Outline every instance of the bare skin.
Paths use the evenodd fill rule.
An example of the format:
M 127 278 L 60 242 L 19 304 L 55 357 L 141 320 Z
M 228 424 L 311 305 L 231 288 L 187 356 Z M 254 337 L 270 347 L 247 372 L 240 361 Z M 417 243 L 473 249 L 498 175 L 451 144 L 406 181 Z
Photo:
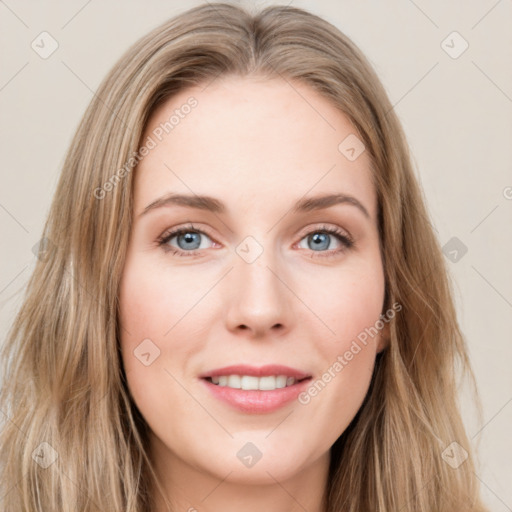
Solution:
M 347 118 L 308 86 L 277 79 L 224 77 L 207 86 L 187 89 L 160 106 L 149 121 L 144 140 L 192 95 L 198 103 L 145 157 L 135 171 L 134 220 L 120 292 L 123 361 L 131 394 L 151 429 L 151 456 L 166 493 L 180 510 L 262 512 L 322 511 L 331 447 L 356 414 L 368 390 L 376 355 L 388 342 L 387 326 L 357 351 L 350 349 L 358 334 L 376 323 L 382 313 L 385 287 L 377 224 L 377 201 L 366 151 L 352 162 L 337 148 L 347 135 L 357 133 Z M 314 383 L 331 368 L 331 380 L 304 404 L 295 399 L 272 412 L 248 414 L 213 396 L 200 375 L 209 370 L 235 364 L 282 364 L 305 371 Z M 169 193 L 212 196 L 226 205 L 223 213 L 170 204 L 142 211 L 157 199 Z M 369 214 L 348 201 L 314 211 L 295 212 L 292 207 L 300 199 L 337 193 L 355 197 Z M 250 468 L 236 454 L 250 441 L 262 455 Z M 190 235 L 175 236 L 159 245 L 158 239 L 176 227 L 184 227 Z M 133 352 L 146 339 L 145 349 L 152 361 L 147 367 Z M 333 370 L 333 364 L 349 351 L 353 354 L 340 371 Z M 352 247 L 323 229 L 335 229 L 353 241 Z M 155 512 L 168 510 L 159 496 Z

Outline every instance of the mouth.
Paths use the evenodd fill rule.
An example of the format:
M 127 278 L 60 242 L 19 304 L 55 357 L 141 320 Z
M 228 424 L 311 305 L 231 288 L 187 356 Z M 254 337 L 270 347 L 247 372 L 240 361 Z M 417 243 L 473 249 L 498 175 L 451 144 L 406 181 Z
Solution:
M 295 399 L 301 391 L 305 389 L 312 376 L 299 370 L 281 365 L 268 365 L 261 367 L 253 367 L 245 365 L 236 365 L 213 370 L 199 376 L 213 397 L 234 408 L 245 413 L 268 413 L 274 411 Z

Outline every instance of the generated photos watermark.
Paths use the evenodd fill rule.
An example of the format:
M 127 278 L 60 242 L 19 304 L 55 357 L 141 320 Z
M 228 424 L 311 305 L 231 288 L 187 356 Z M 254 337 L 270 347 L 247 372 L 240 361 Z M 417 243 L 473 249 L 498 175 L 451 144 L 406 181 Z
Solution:
M 146 139 L 137 152 L 134 152 L 124 165 L 115 172 L 102 186 L 95 189 L 93 194 L 96 199 L 101 200 L 118 185 L 118 183 L 138 165 L 142 159 L 150 153 L 163 139 L 167 135 L 180 124 L 180 123 L 198 104 L 198 100 L 192 96 L 187 99 L 187 102 L 176 108 L 168 120 L 159 124 Z
M 309 404 L 313 398 L 317 396 L 354 358 L 362 350 L 362 346 L 366 346 L 369 340 L 377 336 L 379 332 L 383 330 L 386 324 L 389 323 L 402 308 L 401 304 L 395 302 L 391 308 L 381 315 L 374 325 L 366 328 L 357 335 L 356 339 L 353 340 L 349 348 L 342 354 L 338 355 L 336 359 L 322 375 L 322 376 L 311 383 L 308 389 L 298 395 L 298 400 L 300 404 L 305 405 Z

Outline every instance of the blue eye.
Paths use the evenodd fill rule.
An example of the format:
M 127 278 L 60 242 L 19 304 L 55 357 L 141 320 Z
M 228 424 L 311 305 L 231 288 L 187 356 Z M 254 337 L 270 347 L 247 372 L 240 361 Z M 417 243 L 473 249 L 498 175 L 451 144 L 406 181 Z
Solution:
M 344 232 L 336 228 L 325 226 L 311 231 L 301 239 L 309 242 L 306 248 L 312 251 L 311 257 L 332 257 L 353 247 L 354 243 L 352 239 Z M 182 227 L 167 233 L 158 239 L 158 245 L 162 247 L 164 251 L 171 252 L 175 255 L 179 256 L 188 257 L 197 255 L 201 250 L 209 248 L 202 243 L 202 238 L 211 239 L 204 231 L 197 229 L 193 227 Z M 329 249 L 333 237 L 341 246 L 341 248 Z M 175 239 L 175 244 L 169 243 Z
M 201 245 L 201 237 L 210 238 L 204 232 L 196 229 L 188 228 L 180 228 L 165 235 L 158 241 L 159 245 L 163 247 L 167 251 L 173 251 L 174 254 L 188 256 L 196 254 L 197 250 L 207 248 Z M 169 243 L 174 239 L 176 239 L 177 247 Z
M 301 240 L 307 240 L 308 244 L 307 248 L 318 254 L 312 254 L 312 257 L 318 256 L 323 257 L 327 257 L 332 256 L 349 249 L 354 245 L 353 241 L 344 233 L 338 229 L 326 226 L 323 226 L 322 228 L 312 231 Z M 329 249 L 329 247 L 333 238 L 343 246 L 341 248 L 333 249 Z

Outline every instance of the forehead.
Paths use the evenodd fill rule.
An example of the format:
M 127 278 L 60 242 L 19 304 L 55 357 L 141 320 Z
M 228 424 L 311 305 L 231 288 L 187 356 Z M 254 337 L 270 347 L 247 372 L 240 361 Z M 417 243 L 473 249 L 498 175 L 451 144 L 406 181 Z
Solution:
M 370 160 L 365 150 L 354 160 L 344 155 L 345 140 L 352 141 L 356 131 L 350 121 L 326 99 L 307 85 L 293 81 L 255 77 L 230 77 L 215 80 L 211 83 L 181 91 L 161 105 L 150 118 L 143 137 L 143 145 L 150 137 L 155 145 L 138 165 L 135 175 L 135 209 L 140 211 L 153 200 L 167 192 L 207 195 L 221 198 L 229 207 L 248 206 L 258 207 L 270 201 L 289 204 L 304 196 L 339 192 L 356 196 L 366 207 L 374 219 L 376 212 L 376 196 L 371 178 Z M 194 108 L 183 107 L 194 103 Z

